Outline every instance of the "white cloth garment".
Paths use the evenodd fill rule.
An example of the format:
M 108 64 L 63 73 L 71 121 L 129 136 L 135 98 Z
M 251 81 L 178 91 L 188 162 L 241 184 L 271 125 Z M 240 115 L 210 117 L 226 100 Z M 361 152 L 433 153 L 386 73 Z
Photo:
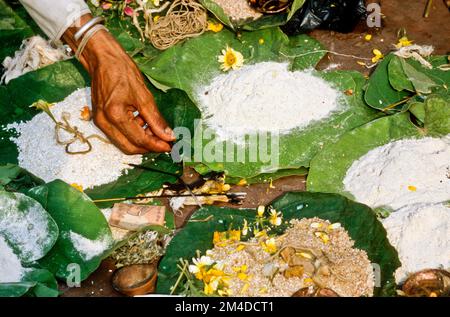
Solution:
M 48 37 L 54 42 L 59 40 L 68 27 L 78 20 L 81 16 L 91 12 L 87 5 L 83 0 L 19 0 L 33 19 Z

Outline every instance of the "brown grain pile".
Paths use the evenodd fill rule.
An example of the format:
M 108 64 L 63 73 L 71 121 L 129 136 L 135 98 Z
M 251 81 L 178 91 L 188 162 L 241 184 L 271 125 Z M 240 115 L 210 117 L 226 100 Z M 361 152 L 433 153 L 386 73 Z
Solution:
M 257 11 L 248 4 L 247 0 L 213 0 L 224 10 L 225 14 L 229 16 L 231 20 L 238 21 L 255 20 L 261 17 L 263 14 Z
M 327 230 L 331 223 L 318 218 L 291 220 L 291 226 L 283 235 L 276 238 L 276 243 L 278 252 L 271 255 L 261 248 L 261 242 L 254 239 L 247 242 L 243 242 L 220 247 L 216 246 L 207 253 L 210 257 L 224 265 L 224 272 L 231 276 L 229 284 L 232 296 L 242 296 L 246 297 L 261 296 L 291 296 L 297 291 L 305 287 L 317 287 L 331 289 L 341 296 L 372 296 L 374 285 L 372 267 L 365 251 L 353 248 L 354 242 L 343 228 L 339 227 Z M 298 275 L 289 276 L 286 272 L 290 269 L 289 265 L 281 255 L 281 250 L 292 247 L 304 250 L 313 250 L 316 255 L 318 251 L 322 255 L 313 262 L 316 267 L 316 273 L 311 274 L 306 270 Z M 329 239 L 326 243 L 316 235 L 317 230 L 326 230 Z M 235 273 L 245 266 L 245 274 Z M 325 265 L 327 274 L 317 273 L 323 271 Z M 321 224 L 319 229 L 316 224 Z

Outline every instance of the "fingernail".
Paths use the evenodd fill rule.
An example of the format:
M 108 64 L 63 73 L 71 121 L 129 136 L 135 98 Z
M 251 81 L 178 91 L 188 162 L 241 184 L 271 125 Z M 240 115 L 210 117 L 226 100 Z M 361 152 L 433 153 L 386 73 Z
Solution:
M 170 127 L 166 127 L 164 131 L 165 133 L 166 134 L 172 137 L 173 138 L 175 138 L 175 136 L 173 131 Z

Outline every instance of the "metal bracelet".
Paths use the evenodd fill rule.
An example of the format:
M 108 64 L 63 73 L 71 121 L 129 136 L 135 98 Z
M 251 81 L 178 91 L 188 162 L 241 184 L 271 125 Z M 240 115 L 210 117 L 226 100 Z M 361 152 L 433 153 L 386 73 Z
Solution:
M 102 17 L 94 17 L 82 26 L 80 28 L 74 35 L 74 38 L 77 43 L 85 33 L 93 26 L 100 23 L 103 23 L 105 19 Z
M 98 24 L 88 30 L 82 39 L 80 44 L 78 47 L 76 52 L 75 57 L 79 60 L 82 53 L 88 42 L 97 32 L 101 30 L 105 30 L 108 31 L 108 29 L 104 26 L 100 24 Z

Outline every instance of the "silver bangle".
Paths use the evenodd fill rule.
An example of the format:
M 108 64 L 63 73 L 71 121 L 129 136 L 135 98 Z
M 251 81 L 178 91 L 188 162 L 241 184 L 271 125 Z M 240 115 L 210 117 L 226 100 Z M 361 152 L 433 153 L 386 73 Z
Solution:
M 100 24 L 98 25 L 96 25 L 87 31 L 82 40 L 76 51 L 75 56 L 79 61 L 81 56 L 88 42 L 97 32 L 101 30 L 105 30 L 108 31 L 108 29 L 104 26 Z
M 86 23 L 74 34 L 74 38 L 77 43 L 80 39 L 87 31 L 89 29 L 93 26 L 97 24 L 102 23 L 105 19 L 102 17 L 94 17 Z

